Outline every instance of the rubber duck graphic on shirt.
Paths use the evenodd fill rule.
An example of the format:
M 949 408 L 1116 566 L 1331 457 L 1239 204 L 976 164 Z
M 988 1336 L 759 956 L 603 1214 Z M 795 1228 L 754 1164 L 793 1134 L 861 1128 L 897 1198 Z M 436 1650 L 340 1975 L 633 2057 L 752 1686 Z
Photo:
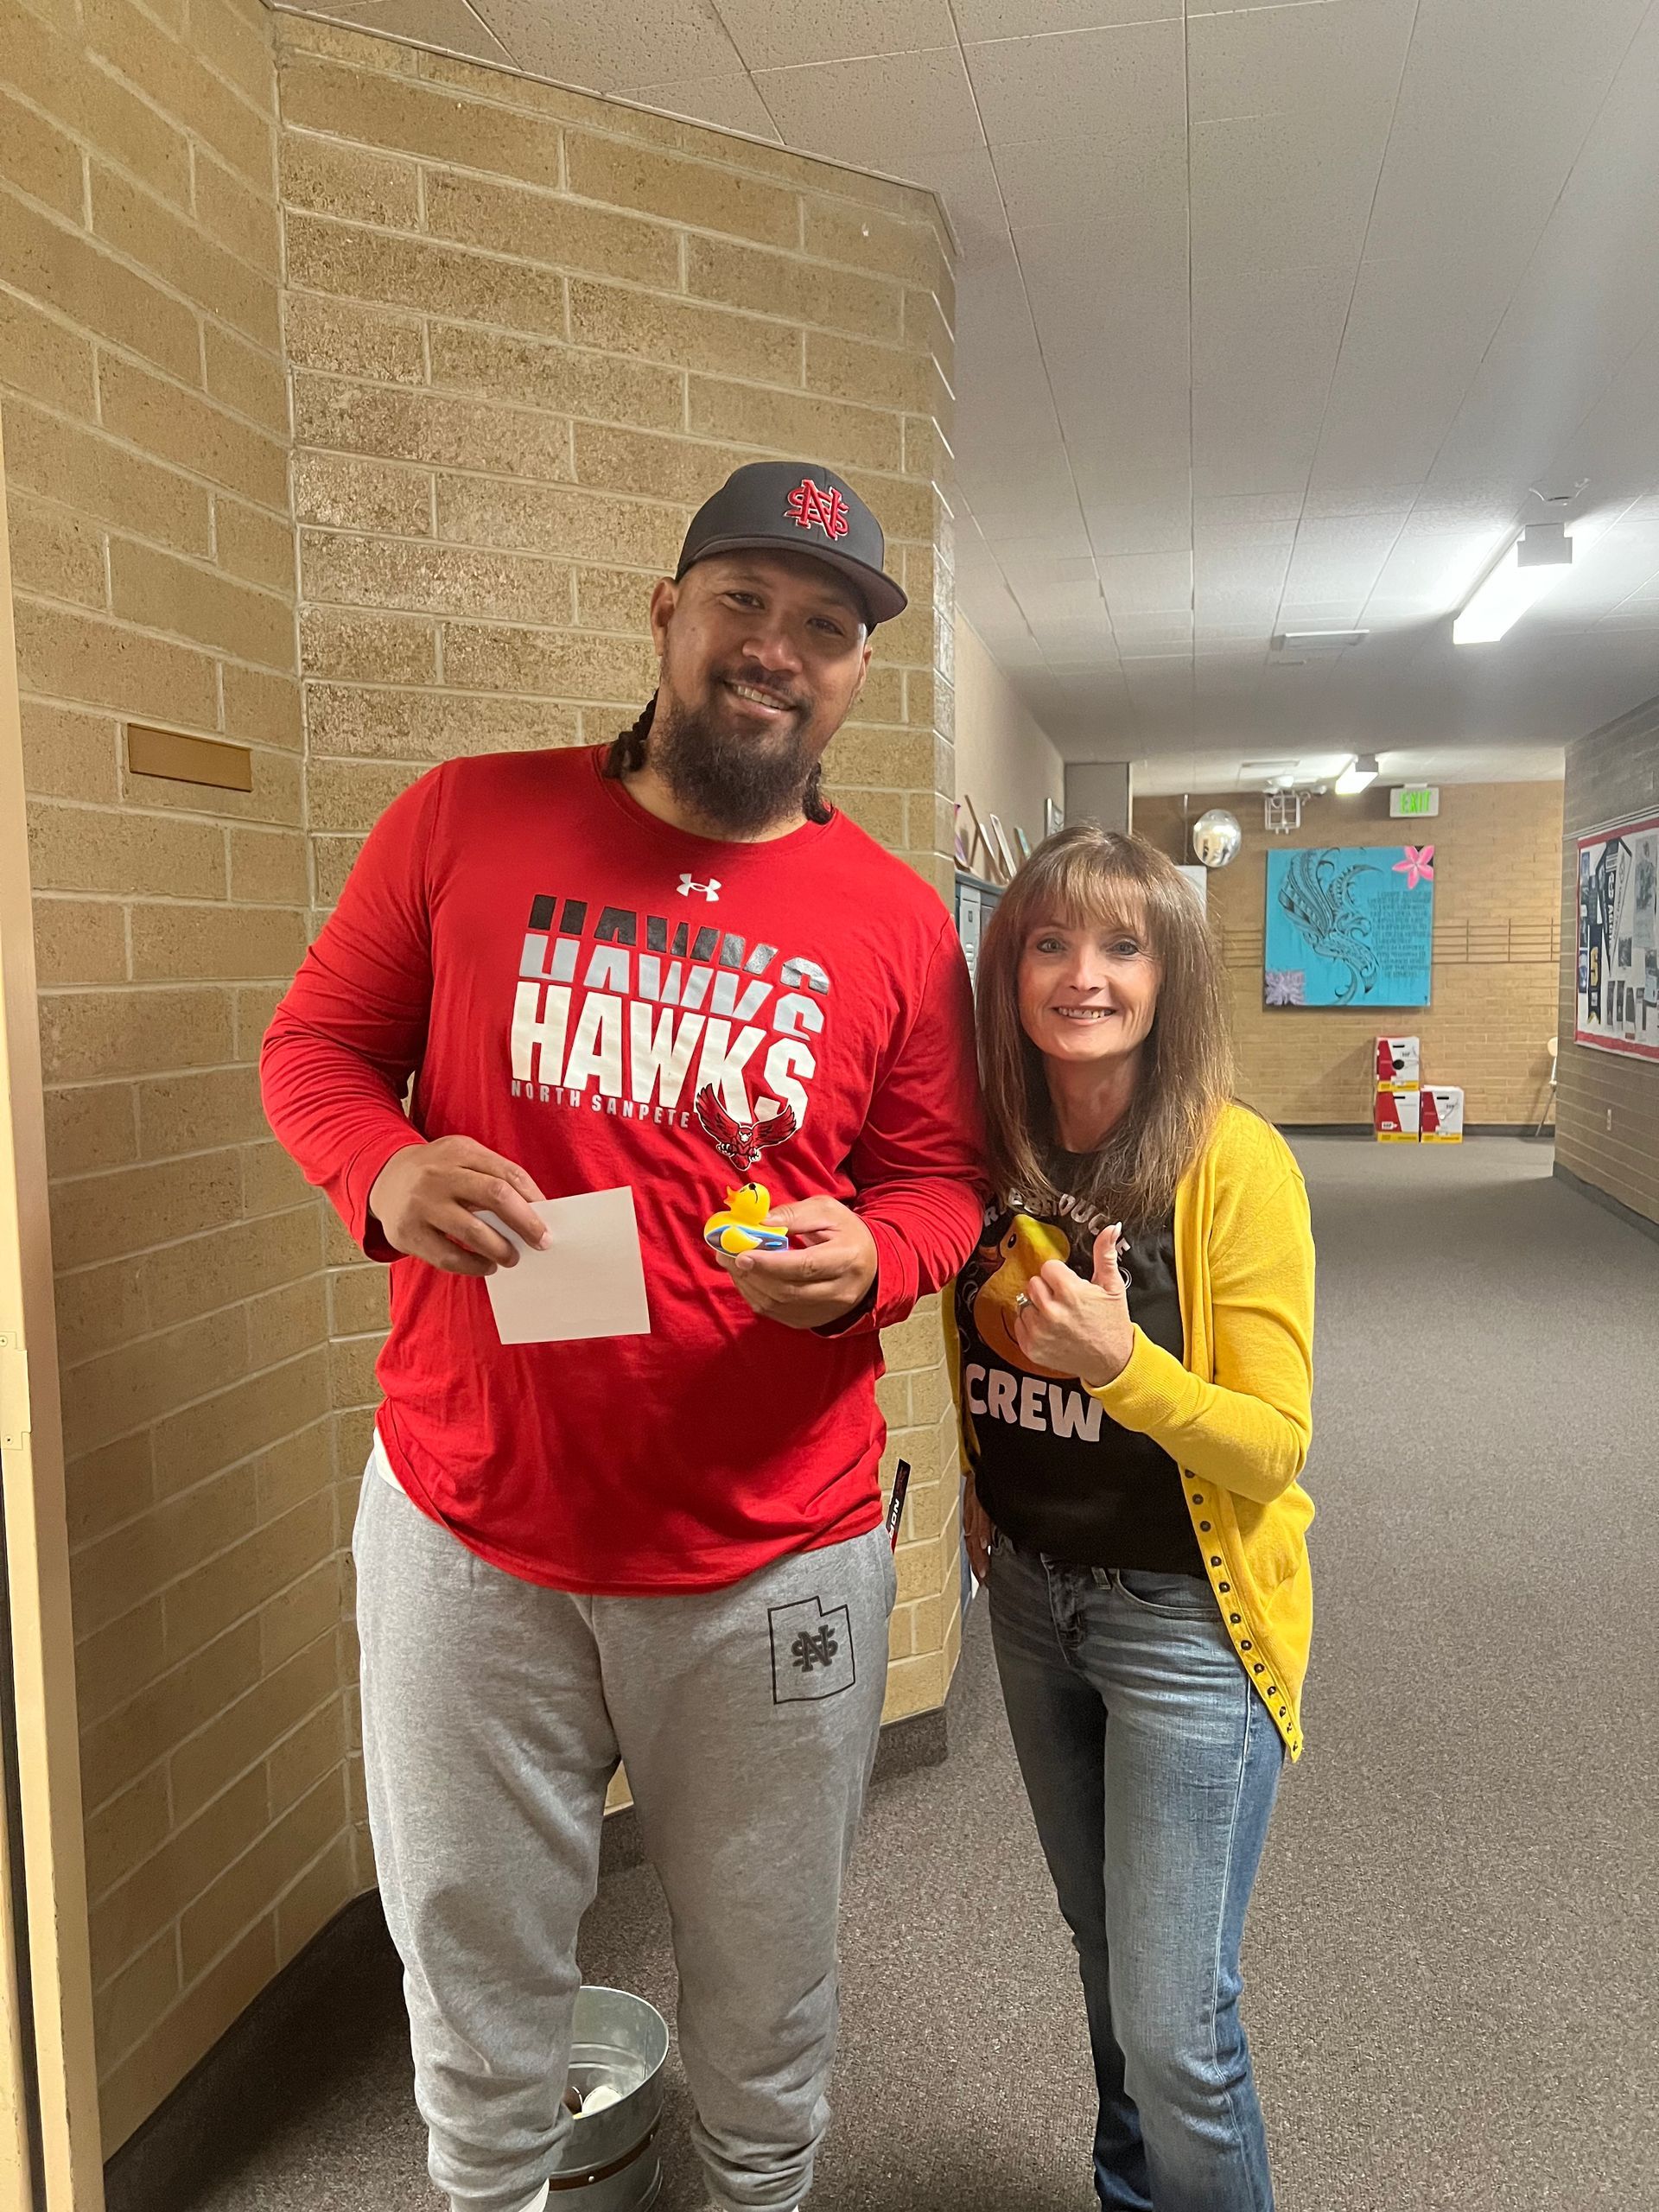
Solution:
M 994 1268 L 973 1299 L 973 1325 L 985 1345 L 999 1357 L 1024 1372 L 1055 1379 L 1065 1379 L 1061 1372 L 1036 1365 L 1022 1351 L 1014 1332 L 1014 1306 L 1032 1279 L 1049 1261 L 1070 1261 L 1070 1242 L 1064 1229 L 1016 1211 L 994 1246 L 979 1248 L 978 1262 Z

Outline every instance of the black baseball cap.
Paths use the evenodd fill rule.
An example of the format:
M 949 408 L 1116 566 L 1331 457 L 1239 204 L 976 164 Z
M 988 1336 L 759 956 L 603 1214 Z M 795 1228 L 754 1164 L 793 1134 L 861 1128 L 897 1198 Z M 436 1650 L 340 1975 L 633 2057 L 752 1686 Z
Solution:
M 719 554 L 749 550 L 803 552 L 834 568 L 852 582 L 866 606 L 870 627 L 900 614 L 907 605 L 906 594 L 884 571 L 885 537 L 874 514 L 843 479 L 821 466 L 797 461 L 766 461 L 741 466 L 696 513 L 683 543 L 676 575 L 677 582 L 698 561 Z

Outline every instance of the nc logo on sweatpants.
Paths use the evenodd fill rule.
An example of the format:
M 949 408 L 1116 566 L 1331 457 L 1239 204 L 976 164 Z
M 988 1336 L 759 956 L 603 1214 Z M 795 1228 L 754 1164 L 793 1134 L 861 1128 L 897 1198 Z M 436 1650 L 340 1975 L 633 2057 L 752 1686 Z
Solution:
M 826 1611 L 817 1597 L 769 1610 L 774 1703 L 822 1700 L 852 1688 L 857 1679 L 849 1607 L 842 1606 Z

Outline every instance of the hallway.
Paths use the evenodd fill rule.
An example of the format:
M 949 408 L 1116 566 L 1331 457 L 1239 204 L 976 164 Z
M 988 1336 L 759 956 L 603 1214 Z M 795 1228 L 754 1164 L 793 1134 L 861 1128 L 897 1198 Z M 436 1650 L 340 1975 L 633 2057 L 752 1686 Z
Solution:
M 1248 2002 L 1284 2212 L 1584 2212 L 1656 2199 L 1649 2115 L 1659 2099 L 1652 1992 L 1659 1984 L 1659 1848 L 1636 1794 L 1659 1756 L 1650 1588 L 1643 1560 L 1654 1479 L 1659 1248 L 1551 1179 L 1548 1147 L 1503 1138 L 1422 1151 L 1301 1137 L 1321 1256 L 1313 1535 L 1319 1607 L 1306 1759 L 1286 1783 L 1247 1945 Z M 982 1610 L 968 1633 L 947 1764 L 887 1783 L 875 1795 L 847 1904 L 842 2062 L 814 2212 L 1087 2212 L 1090 2113 L 1080 2005 L 1001 1717 Z M 178 2212 L 433 2212 L 392 1975 L 382 1971 L 356 2004 L 296 2038 L 292 2068 L 213 2187 Z M 584 1969 L 672 2007 L 664 1919 L 653 1875 L 645 1867 L 608 1879 L 586 1930 Z M 701 2207 L 677 2088 L 671 2088 L 664 2212 Z

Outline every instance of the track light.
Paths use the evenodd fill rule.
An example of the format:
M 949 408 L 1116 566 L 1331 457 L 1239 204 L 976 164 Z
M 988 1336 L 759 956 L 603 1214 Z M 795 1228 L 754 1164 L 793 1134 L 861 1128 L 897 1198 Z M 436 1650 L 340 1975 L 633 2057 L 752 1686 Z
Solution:
M 1341 796 L 1355 795 L 1366 790 L 1376 779 L 1379 772 L 1375 755 L 1362 755 L 1355 758 L 1338 775 L 1334 786 L 1336 794 Z
M 1561 523 L 1529 524 L 1472 594 L 1453 623 L 1452 639 L 1459 646 L 1498 641 L 1514 624 L 1572 565 L 1573 546 Z

